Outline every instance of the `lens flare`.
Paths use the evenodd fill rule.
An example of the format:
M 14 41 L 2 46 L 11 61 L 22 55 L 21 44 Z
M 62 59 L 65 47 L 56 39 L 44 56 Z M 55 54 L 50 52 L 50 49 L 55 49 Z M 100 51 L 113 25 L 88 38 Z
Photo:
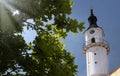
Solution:
M 7 0 L 0 0 L 0 30 L 7 32 L 6 31 L 10 32 L 15 30 L 15 27 L 14 27 L 12 19 L 11 20 L 12 14 L 11 15 L 9 11 L 11 11 L 11 14 L 13 9 L 12 6 L 10 6 L 7 2 Z

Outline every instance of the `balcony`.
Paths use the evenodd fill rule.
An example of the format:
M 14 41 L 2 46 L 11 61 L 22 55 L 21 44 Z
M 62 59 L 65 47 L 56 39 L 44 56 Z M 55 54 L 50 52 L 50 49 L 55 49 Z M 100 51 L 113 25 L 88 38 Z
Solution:
M 108 55 L 110 48 L 109 47 L 109 43 L 103 39 L 95 39 L 94 41 L 90 40 L 86 41 L 83 46 L 83 53 L 86 54 L 86 51 L 91 47 L 96 46 L 100 46 L 105 48 L 107 52 Z

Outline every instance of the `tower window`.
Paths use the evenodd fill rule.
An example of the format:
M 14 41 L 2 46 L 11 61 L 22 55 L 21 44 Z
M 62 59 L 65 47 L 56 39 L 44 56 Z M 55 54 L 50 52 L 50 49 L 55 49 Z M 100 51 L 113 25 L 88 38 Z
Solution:
M 92 38 L 91 41 L 93 43 L 95 43 L 95 38 Z
M 93 54 L 96 55 L 96 53 Z
M 95 61 L 95 64 L 97 64 L 97 61 Z
M 94 30 L 90 30 L 90 34 L 93 34 L 95 31 Z

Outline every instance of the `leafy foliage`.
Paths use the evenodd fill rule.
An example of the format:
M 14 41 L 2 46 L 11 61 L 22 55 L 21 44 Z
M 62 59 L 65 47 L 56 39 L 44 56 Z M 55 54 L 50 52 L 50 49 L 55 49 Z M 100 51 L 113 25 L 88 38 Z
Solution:
M 16 76 L 14 75 L 23 76 L 23 75 L 30 76 L 73 76 L 76 74 L 77 70 L 76 71 L 77 66 L 74 63 L 74 58 L 72 54 L 64 49 L 64 44 L 61 40 L 60 38 L 64 38 L 66 37 L 68 32 L 70 31 L 74 33 L 76 33 L 84 28 L 83 23 L 79 23 L 76 19 L 72 19 L 68 16 L 71 14 L 71 10 L 74 3 L 69 0 L 6 0 L 6 4 L 7 2 L 11 7 L 15 7 L 12 9 L 19 11 L 19 13 L 14 15 L 13 14 L 11 10 L 11 9 L 4 7 L 4 5 L 1 6 L 1 10 L 5 9 L 4 10 L 7 15 L 6 17 L 2 17 L 1 16 L 2 20 L 0 20 L 0 37 L 1 35 L 0 42 L 0 68 L 0 72 L 5 75 Z M 36 31 L 37 35 L 33 42 L 27 43 L 25 41 L 23 37 L 22 38 L 23 27 L 27 27 L 29 31 L 30 27 L 31 29 Z M 34 23 L 27 22 L 28 19 L 33 19 Z M 10 23 L 9 24 L 5 23 L 5 20 Z M 11 26 L 13 28 L 11 28 L 7 26 Z M 5 25 L 7 27 L 2 27 Z
M 41 28 L 38 26 L 42 26 L 44 25 L 45 27 L 44 22 L 48 23 L 46 22 L 49 22 L 51 20 L 53 21 L 52 25 L 56 25 L 58 28 L 59 29 L 65 29 L 67 33 L 68 32 L 71 31 L 75 33 L 77 33 L 78 29 L 77 31 L 77 27 L 81 32 L 84 27 L 83 24 L 85 23 L 81 22 L 83 23 L 77 23 L 79 22 L 75 19 L 71 19 L 71 18 L 67 16 L 70 14 L 71 14 L 71 9 L 73 5 L 73 4 L 74 3 L 69 0 L 48 0 L 50 1 L 46 0 L 27 0 L 29 1 L 23 0 L 13 0 L 14 2 L 15 3 L 8 2 L 11 3 L 15 8 L 16 6 L 16 9 L 20 10 L 21 13 L 22 11 L 21 16 L 25 16 L 23 20 L 26 18 L 27 19 L 33 19 L 37 26 L 38 29 L 38 27 Z

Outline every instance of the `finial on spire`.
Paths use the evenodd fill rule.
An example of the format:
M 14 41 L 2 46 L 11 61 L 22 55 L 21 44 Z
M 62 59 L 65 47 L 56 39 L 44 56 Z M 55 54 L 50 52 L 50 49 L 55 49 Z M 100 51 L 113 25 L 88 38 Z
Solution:
M 95 15 L 93 13 L 93 9 L 91 9 L 91 15 Z
M 93 15 L 93 6 L 91 6 L 90 9 L 91 15 Z

